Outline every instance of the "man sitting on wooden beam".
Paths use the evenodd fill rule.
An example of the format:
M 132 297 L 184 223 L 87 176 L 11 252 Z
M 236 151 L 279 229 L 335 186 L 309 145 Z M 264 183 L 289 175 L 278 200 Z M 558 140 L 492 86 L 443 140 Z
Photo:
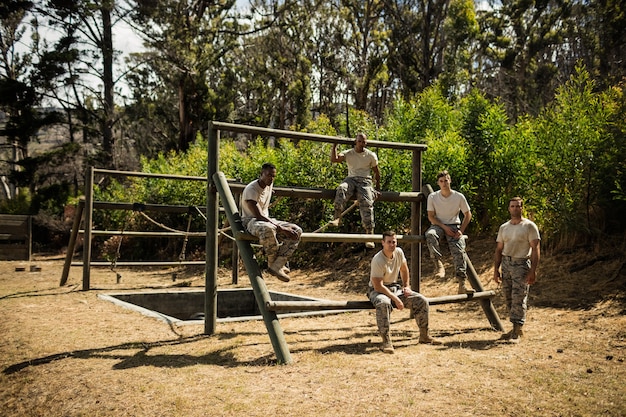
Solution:
M 242 223 L 249 233 L 258 237 L 268 259 L 268 272 L 285 282 L 290 281 L 286 264 L 290 255 L 295 251 L 299 243 L 302 229 L 293 223 L 278 220 L 269 216 L 269 207 L 273 189 L 273 181 L 277 174 L 277 168 L 272 163 L 266 163 L 262 166 L 260 177 L 246 186 L 242 195 L 244 202 L 242 206 Z
M 368 296 L 376 310 L 376 318 L 378 329 L 382 338 L 381 350 L 386 353 L 395 353 L 390 334 L 390 315 L 393 307 L 403 311 L 405 306 L 411 309 L 420 332 L 419 343 L 442 344 L 429 336 L 429 302 L 423 295 L 412 290 L 410 286 L 410 276 L 407 261 L 402 249 L 397 246 L 397 238 L 394 231 L 384 231 L 382 245 L 383 249 L 376 254 L 371 262 L 371 269 Z M 399 274 L 401 278 L 401 284 L 397 281 Z

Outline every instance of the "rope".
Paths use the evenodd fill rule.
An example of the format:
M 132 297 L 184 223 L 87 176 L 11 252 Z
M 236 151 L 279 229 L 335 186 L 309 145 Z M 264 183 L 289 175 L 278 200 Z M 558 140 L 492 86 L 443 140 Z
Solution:
M 339 218 L 341 218 L 355 208 L 358 204 L 358 200 L 355 200 L 353 204 L 346 209 L 340 214 Z M 318 233 L 324 230 L 329 227 L 330 223 L 331 222 L 329 222 L 312 232 L 313 233 Z
M 168 231 L 182 234 L 186 236 L 202 237 L 205 236 L 205 232 L 188 232 L 171 228 L 163 224 L 158 222 L 150 217 L 142 211 L 137 212 L 139 213 L 146 219 L 156 225 Z
M 186 252 L 186 248 L 189 238 L 189 232 L 191 224 L 192 218 L 191 213 L 189 213 L 188 216 L 188 220 L 187 231 L 184 238 L 182 247 L 181 252 L 179 256 L 179 261 L 183 261 L 185 260 Z

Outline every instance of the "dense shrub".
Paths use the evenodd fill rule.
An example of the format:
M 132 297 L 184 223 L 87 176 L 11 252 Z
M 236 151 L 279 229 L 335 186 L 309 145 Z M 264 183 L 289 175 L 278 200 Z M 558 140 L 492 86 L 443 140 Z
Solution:
M 574 244 L 579 241 L 600 236 L 609 225 L 623 231 L 625 222 L 619 214 L 625 208 L 626 110 L 621 87 L 598 94 L 586 71 L 579 69 L 577 75 L 561 88 L 554 103 L 537 117 L 522 117 L 514 125 L 507 118 L 503 106 L 474 91 L 455 103 L 448 102 L 434 87 L 409 100 L 398 99 L 382 126 L 377 126 L 365 113 L 351 110 L 349 116 L 351 134 L 362 131 L 372 140 L 426 144 L 428 150 L 422 154 L 422 182 L 436 186 L 436 173 L 444 168 L 451 172 L 454 188 L 466 194 L 474 215 L 470 232 L 493 234 L 507 217 L 508 198 L 518 195 L 525 199 L 527 215 L 533 218 L 542 230 L 545 242 Z M 239 137 L 229 137 L 225 131 L 220 144 L 220 169 L 230 178 L 246 183 L 257 177 L 263 162 L 273 162 L 278 168 L 277 186 L 316 187 L 334 189 L 346 174 L 345 164 L 331 164 L 329 158 L 331 144 L 274 138 L 270 147 L 268 138 L 256 138 L 242 145 Z M 122 182 L 109 182 L 97 190 L 98 199 L 198 206 L 205 205 L 206 189 L 202 182 L 150 179 L 128 179 Z M 182 175 L 205 176 L 207 167 L 207 143 L 202 137 L 184 154 L 162 154 L 153 160 L 142 160 L 143 171 Z M 315 230 L 332 217 L 332 200 L 316 201 L 284 198 L 275 200 L 272 210 L 273 216 L 297 222 L 307 231 Z M 382 186 L 384 190 L 411 191 L 411 152 L 371 148 L 379 155 Z M 410 204 L 377 202 L 375 206 L 376 230 L 393 229 L 406 232 L 410 224 Z M 337 136 L 330 120 L 322 115 L 305 127 L 306 132 Z M 113 212 L 99 215 L 102 227 L 117 227 L 130 222 L 126 215 Z M 187 215 L 160 215 L 162 223 L 186 229 Z M 350 232 L 362 231 L 356 209 L 347 216 L 343 231 Z M 204 219 L 194 218 L 193 229 L 202 231 Z M 145 219 L 133 218 L 134 226 L 146 226 Z M 334 122 L 344 132 L 347 128 L 347 120 Z

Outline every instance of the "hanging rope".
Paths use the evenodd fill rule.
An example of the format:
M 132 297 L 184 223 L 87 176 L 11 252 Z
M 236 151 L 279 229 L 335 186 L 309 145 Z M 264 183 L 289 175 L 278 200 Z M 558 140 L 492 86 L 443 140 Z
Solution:
M 205 232 L 192 232 L 179 230 L 171 228 L 153 219 L 142 211 L 137 212 L 140 214 L 146 219 L 156 225 L 168 231 L 182 234 L 188 236 L 202 237 L 205 236 Z
M 358 201 L 354 201 L 354 203 L 346 209 L 340 214 L 339 219 L 340 219 L 345 215 L 358 206 L 359 202 Z M 329 222 L 312 232 L 313 233 L 318 233 L 324 230 L 329 227 L 330 223 L 331 222 Z
M 192 219 L 191 210 L 188 214 L 188 218 L 187 231 L 184 238 L 182 247 L 181 252 L 179 256 L 179 261 L 184 261 L 185 259 L 186 252 L 186 248 L 189 238 L 189 232 L 191 224 Z
M 116 283 L 120 283 L 122 275 L 116 270 L 117 261 L 121 255 L 121 247 L 124 235 L 124 233 L 130 218 L 134 215 L 134 212 L 127 212 L 121 229 L 117 246 L 114 258 L 111 263 L 110 270 L 116 273 Z

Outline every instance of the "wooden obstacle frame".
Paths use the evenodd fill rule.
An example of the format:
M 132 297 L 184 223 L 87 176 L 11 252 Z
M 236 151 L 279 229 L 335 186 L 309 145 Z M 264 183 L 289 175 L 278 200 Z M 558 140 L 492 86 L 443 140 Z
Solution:
M 346 138 L 262 128 L 218 122 L 212 122 L 209 127 L 207 177 L 196 177 L 116 171 L 91 168 L 87 170 L 85 185 L 85 199 L 79 203 L 71 235 L 60 285 L 66 284 L 70 266 L 83 265 L 83 290 L 89 290 L 90 266 L 98 264 L 91 261 L 91 241 L 94 234 L 120 234 L 119 231 L 93 231 L 92 214 L 94 209 L 137 210 L 133 203 L 113 203 L 97 202 L 93 200 L 94 174 L 100 174 L 205 181 L 207 187 L 206 220 L 206 261 L 183 262 L 205 265 L 205 334 L 215 334 L 217 321 L 217 294 L 218 250 L 220 200 L 230 225 L 235 244 L 233 258 L 241 257 L 252 285 L 254 294 L 279 363 L 291 363 L 291 357 L 276 314 L 288 310 L 313 311 L 329 310 L 370 309 L 374 306 L 367 300 L 340 302 L 330 300 L 286 302 L 272 301 L 252 248 L 252 242 L 257 240 L 243 228 L 233 193 L 241 194 L 246 184 L 235 183 L 226 179 L 217 169 L 219 165 L 219 145 L 221 131 L 331 143 L 352 146 L 354 141 Z M 412 151 L 411 192 L 397 192 L 383 191 L 377 201 L 411 202 L 411 219 L 410 234 L 397 236 L 399 241 L 410 243 L 410 259 L 411 287 L 419 292 L 421 276 L 421 243 L 426 242 L 422 233 L 421 217 L 422 205 L 431 189 L 427 186 L 422 193 L 421 166 L 421 153 L 426 150 L 426 145 L 368 140 L 368 147 Z M 492 327 L 498 330 L 504 330 L 491 300 L 495 292 L 484 290 L 468 257 L 468 281 L 477 292 L 473 294 L 466 294 L 429 298 L 430 305 L 472 301 L 479 301 Z M 304 242 L 364 242 L 383 239 L 381 234 L 303 233 L 300 239 Z M 275 195 L 295 198 L 319 198 L 334 199 L 335 190 L 274 186 Z M 83 260 L 82 264 L 71 263 L 78 232 L 84 235 Z M 144 205 L 141 209 L 164 211 L 189 210 L 187 206 Z M 126 235 L 158 236 L 183 234 L 163 232 L 125 232 Z M 137 261 L 136 265 L 170 265 L 174 264 L 160 261 L 155 263 Z M 80 223 L 84 213 L 84 230 L 80 231 Z
M 288 364 L 292 362 L 290 353 L 277 317 L 277 312 L 294 309 L 304 311 L 374 308 L 368 300 L 339 302 L 333 301 L 314 301 L 286 302 L 272 301 L 251 245 L 251 237 L 244 228 L 229 184 L 223 173 L 217 171 L 219 164 L 219 148 L 220 134 L 222 130 L 240 133 L 333 143 L 351 146 L 354 140 L 350 139 L 216 122 L 212 122 L 209 127 L 208 152 L 207 217 L 205 311 L 205 334 L 215 333 L 217 314 L 217 254 L 218 194 L 227 217 L 237 246 L 253 288 L 258 307 L 261 313 L 279 364 Z M 426 196 L 421 191 L 421 153 L 427 149 L 424 145 L 368 140 L 368 147 L 388 148 L 412 151 L 412 191 L 412 200 L 399 199 L 395 201 L 411 201 L 411 235 L 398 236 L 399 241 L 405 240 L 411 242 L 411 286 L 419 292 L 421 268 L 421 243 L 425 241 L 421 231 L 421 205 Z M 441 297 L 429 298 L 429 303 L 433 305 L 475 300 L 479 301 L 493 329 L 502 331 L 503 327 L 491 299 L 496 294 L 492 291 L 485 291 L 471 262 L 466 255 L 469 282 L 477 292 L 473 294 L 463 294 Z M 382 235 L 333 234 L 325 233 L 303 233 L 301 239 L 321 242 L 328 241 L 351 241 L 364 242 L 374 240 L 382 240 Z

